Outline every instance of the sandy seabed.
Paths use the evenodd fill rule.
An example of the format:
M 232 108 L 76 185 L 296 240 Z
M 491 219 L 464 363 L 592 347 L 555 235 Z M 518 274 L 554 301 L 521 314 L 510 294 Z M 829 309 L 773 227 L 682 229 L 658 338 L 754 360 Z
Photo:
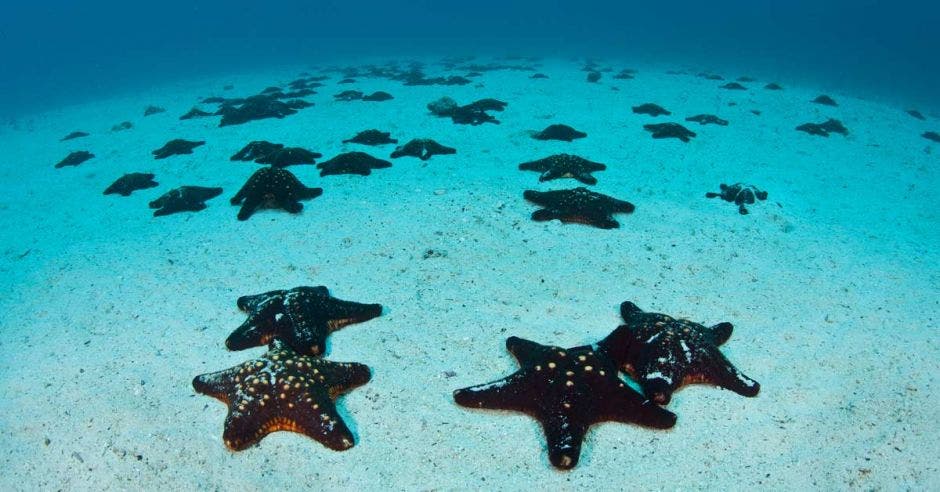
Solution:
M 528 72 L 494 71 L 463 87 L 408 87 L 379 78 L 335 86 L 336 76 L 307 100 L 317 104 L 288 118 L 217 128 L 218 118 L 178 120 L 199 99 L 234 83 L 233 97 L 294 80 L 301 68 L 194 81 L 21 119 L 0 129 L 0 355 L 0 489 L 277 489 L 282 488 L 450 490 L 459 489 L 807 489 L 930 489 L 940 487 L 937 317 L 940 310 L 939 146 L 919 136 L 940 128 L 938 120 L 917 121 L 898 108 L 830 91 L 839 108 L 808 103 L 825 88 L 789 87 L 780 92 L 764 91 L 762 80 L 746 92 L 719 90 L 717 82 L 641 66 L 635 80 L 588 82 L 576 63 L 545 62 L 546 80 L 530 80 Z M 550 467 L 539 423 L 523 414 L 468 410 L 453 403 L 452 390 L 506 376 L 518 367 L 503 345 L 510 334 L 561 347 L 592 343 L 616 328 L 624 299 L 650 310 L 710 324 L 730 320 L 736 328 L 723 353 L 763 386 L 756 399 L 705 386 L 686 387 L 669 404 L 679 422 L 668 432 L 609 422 L 591 427 L 577 468 L 567 473 Z M 383 317 L 336 332 L 329 339 L 328 359 L 369 364 L 373 381 L 339 399 L 340 411 L 358 439 L 352 450 L 336 453 L 299 434 L 279 432 L 244 452 L 229 452 L 220 440 L 226 406 L 191 390 L 192 376 L 236 365 L 265 351 L 228 352 L 222 341 L 245 317 L 235 306 L 237 296 L 299 285 L 327 285 L 338 298 L 384 304 Z M 319 176 L 313 166 L 290 167 L 304 183 L 326 190 L 297 216 L 273 209 L 239 223 L 228 200 L 258 166 L 228 159 L 251 139 L 308 147 L 329 156 L 358 149 L 386 159 L 393 146 L 370 148 L 340 142 L 369 127 L 389 131 L 402 142 L 424 136 L 459 149 L 457 155 L 401 159 L 369 176 Z M 594 190 L 636 203 L 636 213 L 616 216 L 622 228 L 608 231 L 572 224 L 533 222 L 522 191 L 580 187 L 573 179 L 539 183 L 537 173 L 517 171 L 517 164 L 563 151 L 608 164 Z M 428 115 L 425 104 L 446 94 L 463 103 L 489 96 L 509 102 L 497 125 L 462 126 Z M 147 203 L 171 188 L 181 185 L 223 186 L 225 192 L 202 211 L 152 219 Z M 711 112 L 731 121 L 728 127 L 688 125 L 699 136 L 690 143 L 651 139 L 642 124 L 682 119 Z M 703 197 L 724 181 L 756 184 L 771 194 L 743 217 L 728 203 Z M 161 186 L 126 197 L 101 195 L 103 189 L 124 172 L 153 172 Z M 528 134 L 551 123 L 567 123 L 589 135 L 572 143 L 535 141 Z M 149 153 L 173 138 L 207 141 L 192 154 L 154 161 Z M 795 125 L 840 118 L 852 133 L 821 138 L 794 131 Z M 349 89 L 389 91 L 396 99 L 379 103 L 332 101 L 332 94 Z M 70 150 L 91 150 L 97 157 L 77 167 L 53 169 Z M 631 113 L 631 105 L 658 102 L 675 114 L 656 118 Z M 58 141 L 73 129 L 93 133 L 82 140 Z M 147 104 L 163 105 L 168 112 L 142 118 Z M 112 124 L 132 120 L 134 129 L 111 134 Z

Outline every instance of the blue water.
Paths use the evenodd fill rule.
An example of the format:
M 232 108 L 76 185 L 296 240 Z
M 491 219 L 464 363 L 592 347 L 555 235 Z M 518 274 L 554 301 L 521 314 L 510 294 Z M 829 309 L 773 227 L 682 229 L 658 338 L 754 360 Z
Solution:
M 790 82 L 805 81 L 823 87 L 932 111 L 940 110 L 936 89 L 940 84 L 940 29 L 940 6 L 937 2 L 857 0 L 717 1 L 508 1 L 341 1 L 225 2 L 214 0 L 148 2 L 55 0 L 34 2 L 7 2 L 0 17 L 0 115 L 10 116 L 201 75 L 221 74 L 288 63 L 348 60 L 350 54 L 401 56 L 448 53 L 619 56 L 642 63 L 655 62 L 736 71 Z

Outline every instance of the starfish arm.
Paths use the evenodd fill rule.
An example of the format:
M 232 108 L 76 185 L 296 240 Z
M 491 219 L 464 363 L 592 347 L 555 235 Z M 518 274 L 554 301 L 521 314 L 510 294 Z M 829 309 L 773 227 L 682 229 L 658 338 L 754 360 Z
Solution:
M 634 303 L 629 301 L 623 301 L 620 306 L 620 313 L 624 321 L 628 321 L 636 314 L 644 312 Z
M 733 391 L 743 396 L 750 397 L 756 396 L 759 392 L 761 384 L 740 372 L 718 349 L 714 348 L 709 351 L 709 356 L 707 366 L 703 368 L 701 372 L 705 382 Z
M 537 221 L 548 221 L 557 219 L 561 216 L 557 211 L 550 209 L 540 209 L 533 212 L 531 216 L 532 220 Z
M 303 208 L 303 204 L 298 201 L 294 196 L 291 196 L 282 196 L 277 199 L 277 203 L 278 207 L 288 212 L 293 214 L 300 213 Z
M 636 336 L 634 331 L 628 325 L 620 325 L 606 337 L 597 343 L 598 351 L 604 353 L 617 367 L 621 366 L 626 362 L 634 347 L 636 342 Z
M 250 317 L 231 333 L 224 343 L 229 350 L 241 350 L 262 345 L 267 341 L 265 340 L 274 334 L 277 323 L 273 318 L 269 319 L 259 316 L 248 316 Z
M 275 302 L 281 302 L 287 291 L 285 290 L 274 290 L 259 294 L 242 296 L 237 299 L 236 304 L 238 308 L 244 311 L 256 311 L 264 304 Z
M 230 396 L 235 390 L 236 385 L 234 381 L 243 366 L 237 366 L 231 368 L 216 372 L 199 375 L 194 378 L 192 382 L 193 387 L 196 392 L 202 394 L 215 398 L 225 403 L 229 403 Z
M 729 322 L 722 322 L 712 326 L 706 331 L 709 335 L 713 343 L 717 346 L 724 344 L 731 336 L 733 329 L 733 325 Z
M 609 214 L 606 212 L 600 211 L 592 214 L 585 214 L 585 222 L 601 229 L 612 229 L 619 228 L 620 224 Z
M 609 420 L 625 423 L 632 423 L 653 428 L 664 429 L 673 427 L 676 421 L 676 415 L 662 408 L 625 385 L 614 397 L 606 401 L 606 412 Z
M 367 304 L 335 299 L 331 301 L 327 311 L 328 323 L 330 331 L 336 330 L 351 324 L 368 321 L 381 315 L 383 308 L 381 304 Z
M 314 439 L 331 449 L 338 451 L 346 450 L 354 446 L 355 442 L 354 436 L 337 411 L 334 404 L 327 402 L 320 403 L 318 409 L 313 409 L 310 403 L 298 402 L 293 411 L 286 414 L 295 427 L 287 427 L 283 429 L 296 431 Z M 306 405 L 309 407 L 302 410 L 300 405 Z
M 301 199 L 312 199 L 317 197 L 323 194 L 323 189 L 318 187 L 311 188 L 306 188 L 302 191 L 297 194 Z
M 245 198 L 247 196 L 251 186 L 254 186 L 250 178 L 230 200 L 230 204 L 235 205 L 240 204 Z
M 482 408 L 498 410 L 530 411 L 529 404 L 532 400 L 525 390 L 526 386 L 521 373 L 517 372 L 505 378 L 488 383 L 455 390 L 453 396 L 456 403 L 461 406 L 473 408 Z
M 548 357 L 551 353 L 560 350 L 559 348 L 550 346 L 542 345 L 535 342 L 518 337 L 513 336 L 506 339 L 506 344 L 507 350 L 512 354 L 523 367 L 529 366 Z
M 580 456 L 582 441 L 590 425 L 568 413 L 559 412 L 546 417 L 542 423 L 543 428 L 546 438 L 550 462 L 556 467 L 562 469 L 570 469 L 577 465 Z
M 321 382 L 329 387 L 331 395 L 336 396 L 368 383 L 371 378 L 371 370 L 367 365 L 359 363 L 344 363 L 330 362 L 317 367 L 318 374 L 313 377 L 322 376 Z
M 237 216 L 238 220 L 243 221 L 248 219 L 261 204 L 261 197 L 257 196 L 252 196 L 246 195 Z M 233 204 L 239 204 L 233 197 Z

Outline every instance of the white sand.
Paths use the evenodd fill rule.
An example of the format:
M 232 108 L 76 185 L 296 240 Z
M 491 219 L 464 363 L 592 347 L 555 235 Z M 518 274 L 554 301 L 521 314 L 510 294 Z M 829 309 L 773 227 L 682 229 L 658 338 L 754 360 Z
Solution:
M 790 87 L 778 93 L 761 90 L 764 80 L 746 93 L 718 90 L 715 82 L 641 68 L 636 80 L 588 84 L 573 63 L 544 66 L 551 79 L 531 81 L 521 72 L 490 72 L 482 77 L 485 87 L 406 87 L 381 79 L 321 88 L 311 107 L 283 120 L 268 120 L 219 129 L 217 118 L 177 121 L 201 96 L 221 94 L 221 85 L 234 82 L 238 96 L 292 80 L 299 70 L 194 82 L 28 118 L 0 129 L 0 290 L 0 489 L 277 489 L 291 486 L 332 489 L 586 489 L 648 488 L 927 489 L 940 487 L 938 368 L 940 148 L 919 136 L 940 123 L 915 121 L 901 110 L 833 92 L 841 107 L 828 108 L 807 103 L 823 89 Z M 731 320 L 736 330 L 723 351 L 740 369 L 763 384 L 760 396 L 751 399 L 706 386 L 683 388 L 669 407 L 680 419 L 669 432 L 611 423 L 591 428 L 577 469 L 561 473 L 550 466 L 539 424 L 525 415 L 458 408 L 450 395 L 454 389 L 499 378 L 517 369 L 503 342 L 510 334 L 565 347 L 597 341 L 618 325 L 618 303 L 629 298 L 643 308 L 711 324 Z M 225 405 L 191 390 L 193 375 L 229 367 L 264 351 L 227 352 L 222 341 L 245 318 L 235 305 L 237 296 L 278 288 L 323 284 L 339 298 L 384 304 L 386 315 L 331 335 L 328 359 L 368 363 L 374 380 L 340 400 L 340 409 L 359 440 L 352 450 L 338 454 L 297 433 L 275 433 L 247 451 L 232 454 L 221 442 Z M 305 146 L 330 157 L 343 150 L 365 150 L 385 158 L 392 148 L 344 147 L 339 141 L 374 126 L 401 140 L 427 136 L 459 149 L 457 156 L 394 160 L 394 166 L 370 175 L 319 178 L 313 166 L 291 167 L 304 183 L 326 189 L 297 216 L 267 210 L 239 223 L 228 200 L 257 166 L 227 159 L 251 139 Z M 609 165 L 594 188 L 638 205 L 616 231 L 528 220 L 535 207 L 522 199 L 522 190 L 573 188 L 571 179 L 540 184 L 536 173 L 517 171 L 516 164 L 558 152 L 572 152 Z M 498 125 L 460 126 L 427 115 L 424 104 L 445 94 L 463 102 L 490 96 L 510 102 Z M 181 184 L 225 187 L 201 212 L 152 219 L 146 202 Z M 699 112 L 714 112 L 732 122 L 726 127 L 688 125 L 700 135 L 690 143 L 652 140 L 641 126 L 649 121 L 676 121 Z M 769 190 L 770 198 L 742 218 L 731 204 L 702 197 L 723 181 L 745 181 Z M 117 176 L 131 171 L 154 172 L 161 186 L 125 198 L 100 194 Z M 572 143 L 533 141 L 525 132 L 555 122 L 570 124 L 590 136 Z M 193 154 L 155 162 L 149 152 L 174 137 L 208 141 Z M 852 134 L 824 139 L 793 131 L 796 124 L 840 118 Z M 394 101 L 333 103 L 332 94 L 349 88 L 391 91 Z M 98 156 L 76 168 L 52 169 L 70 150 L 89 149 Z M 630 105 L 657 101 L 676 114 L 655 119 L 630 113 Z M 61 144 L 58 138 L 78 128 L 94 135 Z M 147 104 L 163 105 L 169 112 L 142 118 Z M 112 135 L 110 126 L 130 119 L 136 128 Z M 423 259 L 428 248 L 445 251 L 447 257 Z

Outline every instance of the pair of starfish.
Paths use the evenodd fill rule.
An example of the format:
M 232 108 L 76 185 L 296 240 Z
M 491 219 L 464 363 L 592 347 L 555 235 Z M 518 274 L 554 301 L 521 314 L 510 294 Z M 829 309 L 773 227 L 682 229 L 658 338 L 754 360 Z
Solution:
M 218 399 L 229 407 L 222 436 L 226 446 L 233 450 L 244 449 L 256 443 L 269 433 L 284 430 L 302 433 L 335 450 L 344 450 L 354 446 L 354 437 L 337 411 L 335 401 L 338 396 L 368 382 L 371 377 L 369 366 L 357 363 L 338 363 L 321 358 L 328 334 L 352 323 L 364 322 L 380 315 L 383 307 L 378 304 L 362 304 L 333 298 L 325 286 L 277 290 L 239 298 L 237 306 L 248 313 L 248 319 L 227 338 L 226 345 L 232 351 L 268 344 L 269 350 L 259 358 L 219 372 L 199 375 L 192 381 L 195 391 Z
M 561 469 L 570 469 L 577 464 L 583 439 L 591 424 L 607 421 L 630 423 L 661 429 L 673 427 L 677 415 L 658 406 L 668 404 L 674 391 L 685 384 L 706 383 L 729 389 L 745 396 L 756 396 L 760 385 L 736 369 L 717 348 L 730 337 L 733 326 L 729 323 L 720 323 L 711 327 L 657 313 L 646 313 L 631 302 L 621 304 L 621 314 L 625 323 L 597 344 L 564 349 L 556 346 L 548 346 L 516 337 L 507 338 L 506 346 L 522 367 L 517 372 L 500 380 L 454 391 L 454 399 L 458 404 L 468 407 L 519 411 L 530 415 L 541 422 L 547 440 L 550 463 Z M 631 389 L 619 376 L 620 369 L 630 374 L 643 390 L 643 395 Z

